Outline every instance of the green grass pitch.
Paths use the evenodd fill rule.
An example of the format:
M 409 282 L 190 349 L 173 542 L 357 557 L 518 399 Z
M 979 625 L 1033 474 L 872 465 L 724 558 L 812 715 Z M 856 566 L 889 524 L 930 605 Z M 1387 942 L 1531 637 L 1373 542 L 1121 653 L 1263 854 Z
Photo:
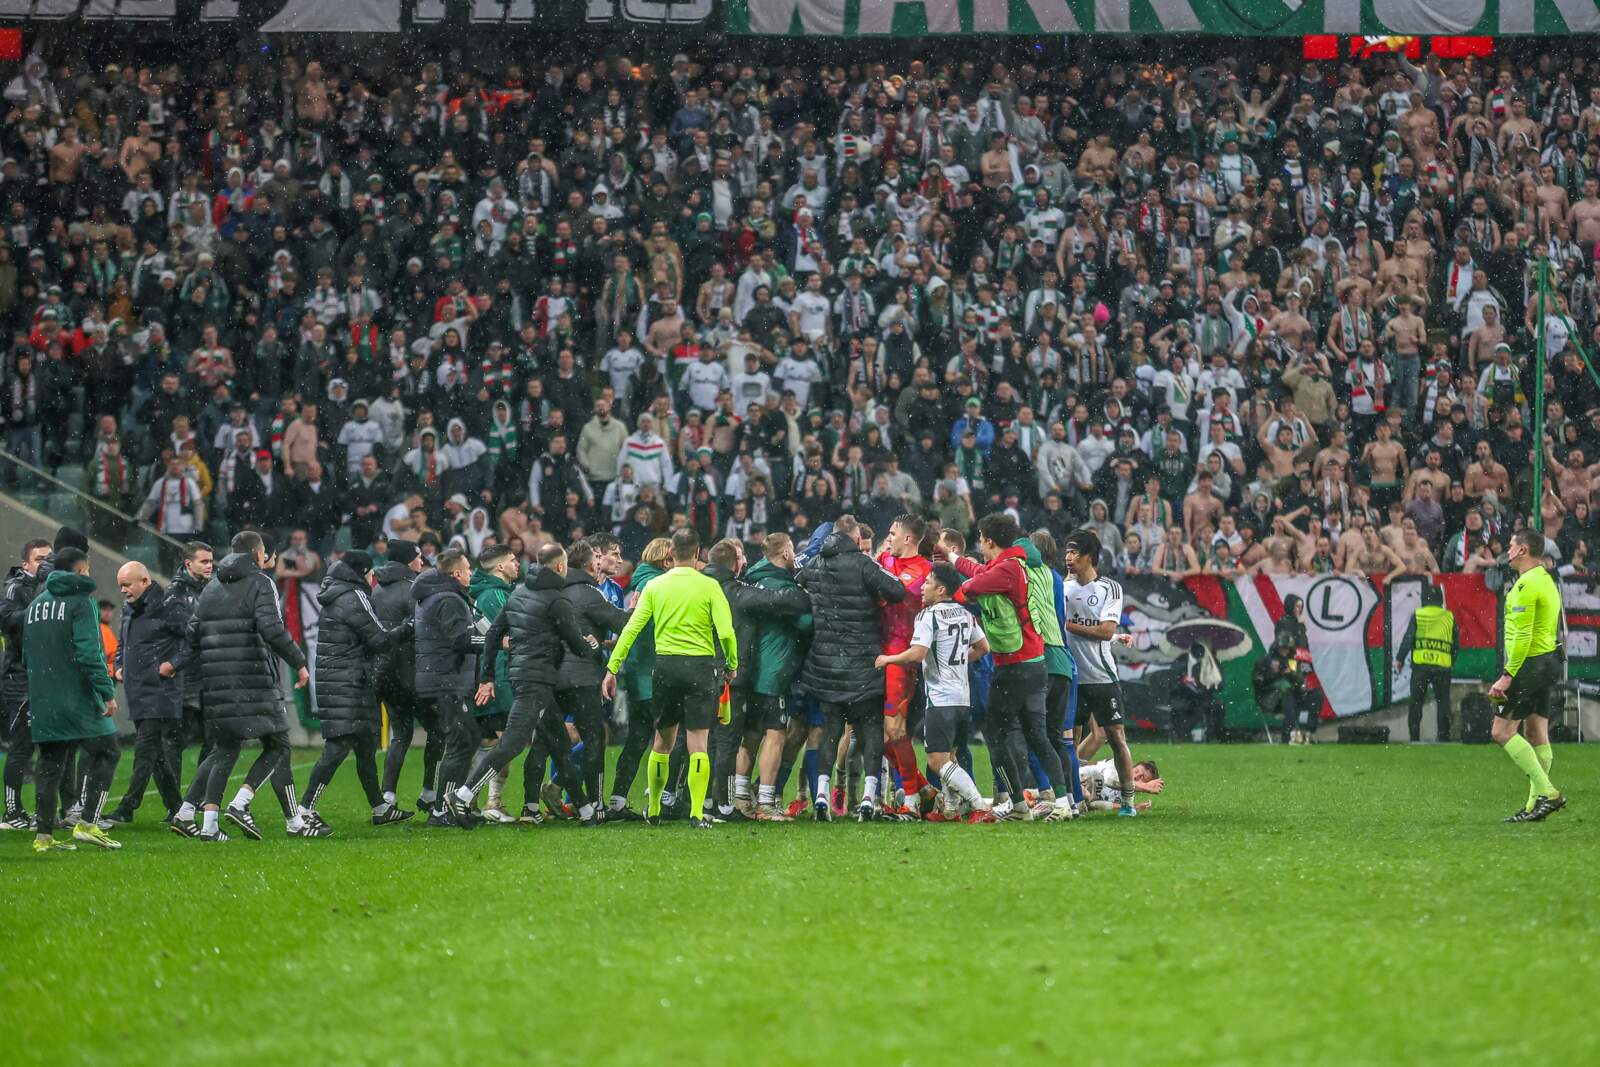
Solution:
M 160 828 L 153 789 L 119 851 L 33 856 L 27 833 L 0 834 L 0 1028 L 6 1064 L 723 1064 L 1335 1064 L 1600 1063 L 1594 1007 L 1600 943 L 1595 781 L 1600 749 L 1559 745 L 1553 773 L 1574 802 L 1544 825 L 1502 825 L 1525 791 L 1496 747 L 1138 747 L 1135 756 L 1156 759 L 1169 787 L 1148 817 L 1057 825 L 727 825 L 702 835 L 679 825 L 484 827 L 472 832 L 369 826 L 352 767 L 344 766 L 321 806 L 337 835 L 327 840 L 287 839 L 270 795 L 255 803 L 267 840 L 205 847 Z M 414 749 L 402 798 L 413 797 L 421 752 Z M 314 754 L 296 752 L 299 783 Z

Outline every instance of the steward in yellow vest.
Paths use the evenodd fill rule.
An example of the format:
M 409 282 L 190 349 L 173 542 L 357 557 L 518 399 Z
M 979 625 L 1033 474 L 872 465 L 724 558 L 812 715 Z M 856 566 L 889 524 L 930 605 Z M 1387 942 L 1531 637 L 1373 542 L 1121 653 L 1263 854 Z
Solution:
M 1397 671 L 1408 655 L 1412 666 L 1408 732 L 1413 743 L 1419 741 L 1423 710 L 1429 689 L 1434 689 L 1437 706 L 1438 740 L 1448 740 L 1451 714 L 1450 684 L 1454 659 L 1459 647 L 1459 635 L 1453 614 L 1443 606 L 1442 591 L 1430 584 L 1423 587 L 1423 604 L 1414 615 L 1399 648 L 1396 666 Z

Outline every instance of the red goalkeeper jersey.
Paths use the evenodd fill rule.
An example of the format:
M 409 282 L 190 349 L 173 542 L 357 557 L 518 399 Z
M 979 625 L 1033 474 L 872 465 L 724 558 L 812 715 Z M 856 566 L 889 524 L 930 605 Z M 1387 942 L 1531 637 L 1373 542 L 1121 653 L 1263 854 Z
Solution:
M 882 609 L 882 652 L 886 654 L 898 653 L 909 647 L 916 615 L 921 609 L 921 589 L 932 568 L 931 562 L 922 556 L 898 558 L 887 552 L 878 558 L 879 565 L 900 580 L 907 590 L 908 596 L 897 604 L 885 604 Z

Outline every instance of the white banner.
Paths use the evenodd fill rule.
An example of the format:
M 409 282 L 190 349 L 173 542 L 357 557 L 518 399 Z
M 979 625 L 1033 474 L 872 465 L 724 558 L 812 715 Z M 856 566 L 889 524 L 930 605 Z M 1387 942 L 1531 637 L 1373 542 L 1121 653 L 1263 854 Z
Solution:
M 673 26 L 697 25 L 708 20 L 713 13 L 715 0 L 588 0 L 586 17 L 589 22 L 608 23 L 616 19 L 638 23 Z
M 1314 671 L 1334 715 L 1342 717 L 1372 710 L 1376 688 L 1368 661 L 1367 630 L 1372 612 L 1382 603 L 1371 583 L 1359 576 L 1260 576 L 1235 579 L 1235 588 L 1262 647 L 1272 644 L 1277 622 L 1283 615 L 1288 597 L 1299 597 L 1304 605 L 1303 618 Z
M 269 33 L 336 32 L 361 32 L 394 33 L 401 29 L 401 0 L 346 0 L 332 5 L 322 0 L 288 0 L 278 14 L 261 26 L 261 31 Z
M 1398 656 L 1402 641 L 1416 611 L 1421 605 L 1422 579 L 1399 579 L 1389 584 L 1389 623 L 1392 646 L 1386 650 L 1386 655 L 1390 661 L 1389 668 L 1394 671 L 1390 694 L 1390 703 L 1399 703 L 1409 700 L 1412 678 L 1412 669 L 1409 655 L 1404 658 L 1397 670 L 1393 664 Z

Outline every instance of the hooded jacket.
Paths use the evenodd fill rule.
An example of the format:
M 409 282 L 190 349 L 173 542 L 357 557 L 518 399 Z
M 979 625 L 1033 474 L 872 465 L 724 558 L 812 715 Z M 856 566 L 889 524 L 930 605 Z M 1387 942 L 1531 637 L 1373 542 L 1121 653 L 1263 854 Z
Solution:
M 464 422 L 458 418 L 452 418 L 447 425 L 445 435 L 439 443 L 439 450 L 447 460 L 449 468 L 444 477 L 446 494 L 462 493 L 471 499 L 490 487 L 490 474 L 487 463 L 483 459 L 487 452 L 487 446 L 479 439 L 470 435 Z M 461 441 L 457 444 L 453 439 L 457 426 L 461 431 Z
M 472 608 L 466 589 L 442 571 L 430 570 L 420 575 L 411 587 L 415 601 L 415 691 L 420 696 L 467 696 L 473 688 L 475 647 Z
M 296 672 L 307 664 L 303 653 L 290 636 L 284 624 L 276 585 L 247 554 L 231 553 L 223 558 L 198 600 L 186 628 L 185 648 L 173 666 L 199 665 L 202 704 L 207 722 L 226 726 L 240 738 L 253 738 L 287 729 L 288 725 L 280 689 L 279 658 L 284 659 Z
M 572 607 L 574 622 L 583 636 L 595 638 L 598 645 L 610 634 L 619 633 L 627 623 L 630 613 L 613 606 L 600 590 L 595 579 L 584 570 L 570 568 L 565 578 L 564 595 Z M 563 660 L 557 684 L 561 689 L 577 689 L 599 686 L 604 673 L 604 663 L 591 656 L 581 655 L 568 657 Z
M 372 590 L 370 597 L 375 613 L 386 630 L 400 630 L 377 664 L 375 687 L 378 694 L 385 700 L 408 697 L 415 688 L 415 653 L 414 630 L 403 630 L 401 624 L 415 616 L 413 582 L 419 576 L 403 563 L 388 561 L 375 570 L 378 585 Z
M 566 658 L 588 657 L 603 671 L 602 651 L 588 647 L 566 593 L 566 578 L 547 568 L 531 572 L 513 592 L 487 634 L 480 679 L 493 680 L 505 637 L 510 637 L 507 671 L 514 693 L 526 693 L 541 687 L 555 688 Z
M 366 579 L 342 560 L 332 565 L 316 596 L 321 612 L 318 623 L 315 665 L 315 692 L 317 713 L 324 738 L 375 734 L 381 725 L 374 688 L 381 655 L 399 637 L 399 631 L 386 629 L 373 608 Z
M 620 419 L 613 416 L 603 423 L 597 416 L 584 424 L 578 436 L 576 453 L 578 464 L 590 482 L 608 483 L 616 477 L 618 470 L 618 459 L 628 435 L 627 429 Z
M 983 565 L 967 557 L 958 558 L 955 565 L 966 580 L 956 595 L 957 603 L 974 604 L 979 608 L 982 627 L 994 652 L 996 667 L 1043 660 L 1044 644 L 1031 619 L 1028 582 L 1024 567 L 1028 552 L 1017 544 L 1005 549 L 989 562 Z
M 173 659 L 181 649 L 190 611 L 182 597 L 152 582 L 137 600 L 123 605 L 120 636 L 114 663 L 122 675 L 128 716 L 134 722 L 150 719 L 181 719 L 183 710 L 185 679 L 191 672 L 164 679 L 159 674 L 160 665 Z
M 813 641 L 802 672 L 802 687 L 820 702 L 849 703 L 884 694 L 883 672 L 873 667 L 881 635 L 880 600 L 898 604 L 907 594 L 905 586 L 865 555 L 850 538 L 834 531 L 823 543 L 820 552 L 800 570 L 796 582 L 810 595 L 814 625 Z
M 115 734 L 115 723 L 102 712 L 116 692 L 103 655 L 92 577 L 65 571 L 54 571 L 45 579 L 43 591 L 28 606 L 25 613 L 23 654 L 27 671 L 32 738 L 36 743 L 85 739 Z
M 492 624 L 502 612 L 512 590 L 512 584 L 491 573 L 480 570 L 474 570 L 468 592 L 478 614 Z M 506 669 L 508 662 L 505 657 L 501 657 L 493 680 L 497 687 L 494 699 L 483 705 L 474 705 L 474 711 L 477 716 L 482 717 L 499 714 L 509 714 L 511 707 L 510 679 Z
M 813 618 L 810 612 L 810 597 L 797 584 L 792 573 L 763 558 L 748 568 L 743 575 L 744 580 L 755 589 L 795 597 L 795 607 L 803 597 L 805 605 L 803 612 L 765 614 L 758 618 L 752 642 L 747 644 L 741 635 L 740 649 L 749 649 L 740 677 L 748 677 L 749 688 L 761 696 L 787 696 L 804 657 L 801 645 L 813 632 Z
M 418 445 L 405 453 L 402 462 L 420 485 L 427 487 L 429 478 L 428 465 L 428 453 L 422 446 L 422 438 L 432 437 L 436 446 L 433 453 L 433 475 L 438 481 L 439 488 L 443 488 L 444 476 L 450 469 L 450 463 L 440 443 L 440 436 L 432 426 L 422 428 L 418 435 Z

